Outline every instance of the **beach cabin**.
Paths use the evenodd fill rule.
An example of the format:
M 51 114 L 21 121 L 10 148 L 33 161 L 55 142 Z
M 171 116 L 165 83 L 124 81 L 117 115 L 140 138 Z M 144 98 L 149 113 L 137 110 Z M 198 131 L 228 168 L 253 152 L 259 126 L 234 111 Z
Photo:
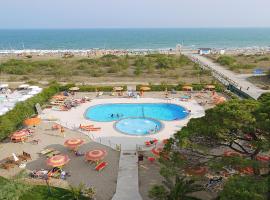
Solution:
M 198 51 L 199 54 L 202 55 L 207 55 L 211 54 L 212 51 L 211 48 L 200 48 Z

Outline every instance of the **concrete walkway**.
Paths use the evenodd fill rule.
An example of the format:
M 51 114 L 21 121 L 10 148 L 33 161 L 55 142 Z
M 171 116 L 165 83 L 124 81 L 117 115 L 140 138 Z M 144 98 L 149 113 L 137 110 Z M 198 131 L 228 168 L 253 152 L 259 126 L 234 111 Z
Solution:
M 217 63 L 215 63 L 211 60 L 203 56 L 201 56 L 197 54 L 186 54 L 187 56 L 192 57 L 199 60 L 199 61 L 205 65 L 208 65 L 208 67 L 214 70 L 215 70 L 226 77 L 233 81 L 238 85 L 238 89 L 242 88 L 241 89 L 241 90 L 253 98 L 256 99 L 262 94 L 268 92 L 270 92 L 270 90 L 263 90 L 259 88 L 253 84 L 251 82 L 247 81 L 246 76 L 240 75 L 242 74 L 237 74 L 229 70 L 222 66 Z
M 126 151 L 122 151 L 120 156 L 119 167 L 117 183 L 116 192 L 112 199 L 113 200 L 142 200 L 142 198 L 139 192 L 138 175 L 138 162 L 137 164 L 138 158 L 137 153 L 138 152 L 129 150 L 124 150 Z

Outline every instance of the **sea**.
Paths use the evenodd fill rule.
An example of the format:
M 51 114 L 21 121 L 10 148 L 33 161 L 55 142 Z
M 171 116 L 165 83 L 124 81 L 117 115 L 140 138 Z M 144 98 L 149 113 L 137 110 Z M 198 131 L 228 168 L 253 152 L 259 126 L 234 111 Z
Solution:
M 177 44 L 181 45 L 188 48 L 197 48 L 202 47 L 217 48 L 270 47 L 270 28 L 170 28 L 168 29 L 157 28 L 153 29 L 33 29 L 15 30 L 17 29 L 8 30 L 0 29 L 0 51 L 7 50 L 77 50 L 100 49 L 124 49 L 128 50 L 133 49 L 166 49 L 175 48 Z

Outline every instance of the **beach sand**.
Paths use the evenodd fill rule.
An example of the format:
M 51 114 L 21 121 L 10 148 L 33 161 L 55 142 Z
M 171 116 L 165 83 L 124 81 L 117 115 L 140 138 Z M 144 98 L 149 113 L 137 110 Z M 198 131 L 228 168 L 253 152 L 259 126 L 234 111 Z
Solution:
M 107 200 L 111 199 L 115 192 L 118 172 L 119 156 L 119 152 L 115 151 L 108 147 L 91 141 L 88 137 L 81 133 L 65 129 L 66 138 L 63 138 L 58 131 L 52 131 L 51 127 L 53 123 L 43 123 L 35 128 L 35 136 L 28 141 L 35 139 L 39 139 L 40 141 L 38 145 L 31 144 L 30 142 L 20 143 L 10 143 L 8 140 L 0 144 L 0 161 L 7 157 L 11 156 L 12 153 L 20 154 L 24 151 L 31 154 L 32 160 L 27 163 L 26 168 L 27 170 L 42 169 L 51 169 L 46 164 L 46 158 L 38 154 L 43 148 L 54 148 L 64 154 L 67 154 L 71 160 L 63 169 L 71 173 L 71 177 L 68 177 L 66 181 L 54 180 L 50 181 L 52 185 L 66 188 L 69 184 L 73 185 L 77 185 L 84 182 L 88 186 L 93 186 L 96 188 L 98 200 Z M 63 145 L 65 140 L 71 138 L 80 138 L 85 139 L 85 144 L 80 147 L 79 151 L 82 152 L 95 149 L 106 149 L 108 154 L 105 158 L 104 161 L 108 162 L 108 165 L 103 171 L 99 172 L 95 171 L 95 166 L 85 162 L 83 157 L 77 157 Z M 17 166 L 9 171 L 0 168 L 0 176 L 9 177 L 13 176 L 18 173 L 20 170 Z M 45 184 L 45 181 L 34 181 L 30 180 L 30 182 L 40 184 Z

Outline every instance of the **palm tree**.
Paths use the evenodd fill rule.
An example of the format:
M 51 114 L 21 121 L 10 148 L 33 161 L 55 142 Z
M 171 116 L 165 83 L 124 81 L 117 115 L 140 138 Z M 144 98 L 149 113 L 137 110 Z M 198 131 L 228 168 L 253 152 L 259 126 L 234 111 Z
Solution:
M 200 185 L 193 183 L 196 181 L 192 180 L 188 180 L 184 177 L 180 177 L 179 175 L 176 175 L 174 181 L 167 177 L 165 177 L 165 181 L 163 181 L 163 185 L 161 186 L 155 186 L 151 189 L 149 193 L 149 197 L 154 199 L 155 200 L 198 200 L 198 198 L 190 196 L 191 193 L 196 192 L 202 190 L 202 188 Z

